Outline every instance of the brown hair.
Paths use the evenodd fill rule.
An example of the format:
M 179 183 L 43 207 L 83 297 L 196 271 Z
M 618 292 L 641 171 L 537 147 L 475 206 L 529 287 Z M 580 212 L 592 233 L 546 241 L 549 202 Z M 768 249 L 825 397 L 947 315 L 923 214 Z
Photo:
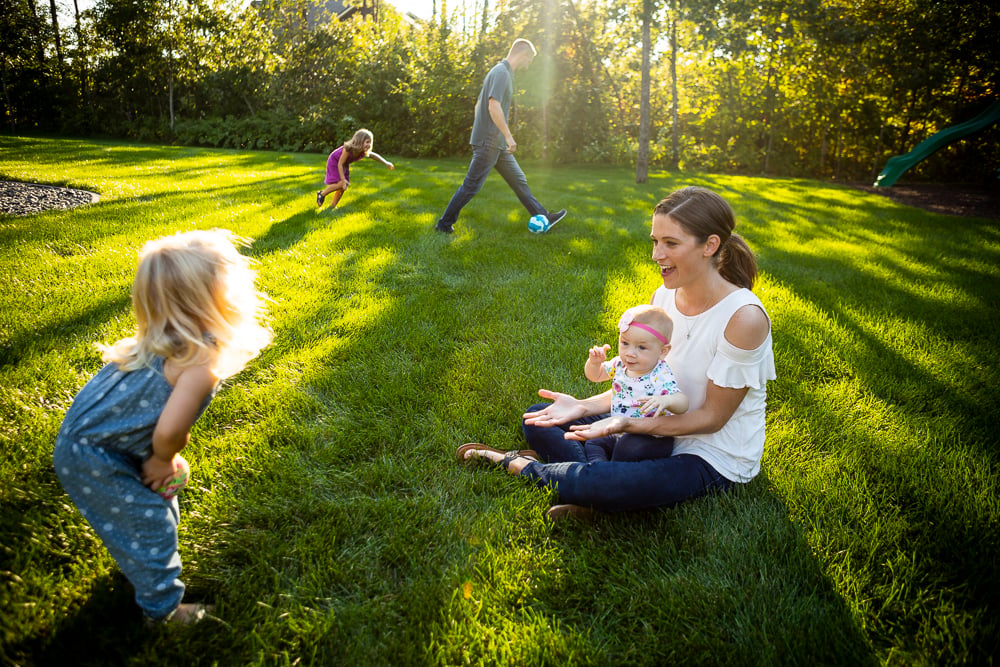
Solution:
M 697 238 L 700 243 L 705 243 L 712 234 L 720 238 L 720 245 L 713 256 L 717 269 L 724 279 L 740 287 L 752 289 L 757 273 L 757 263 L 754 255 L 743 238 L 735 232 L 735 215 L 729 204 L 715 192 L 702 187 L 688 186 L 672 193 L 657 204 L 653 215 L 666 215 L 678 223 L 689 234 Z

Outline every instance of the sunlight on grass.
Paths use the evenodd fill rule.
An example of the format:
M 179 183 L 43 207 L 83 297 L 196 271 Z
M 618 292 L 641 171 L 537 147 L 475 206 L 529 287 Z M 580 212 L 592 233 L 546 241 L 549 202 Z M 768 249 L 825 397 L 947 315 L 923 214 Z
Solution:
M 340 207 L 318 215 L 314 192 L 322 180 L 323 156 L 3 137 L 0 175 L 93 189 L 103 195 L 98 205 L 0 221 L 0 553 L 0 605 L 24 612 L 4 619 L 1 651 L 16 661 L 61 664 L 87 654 L 121 665 L 201 655 L 232 664 L 520 664 L 811 663 L 820 654 L 830 665 L 981 662 L 995 644 L 1000 488 L 997 469 L 1000 345 L 996 316 L 1000 278 L 1000 235 L 994 222 L 936 216 L 854 190 L 813 181 L 656 172 L 641 186 L 630 169 L 555 168 L 525 167 L 539 200 L 571 210 L 567 220 L 545 235 L 528 234 L 524 212 L 500 178 L 491 177 L 448 238 L 430 229 L 464 174 L 468 160 L 398 161 L 393 173 L 362 163 Z M 647 301 L 660 280 L 650 256 L 649 219 L 657 200 L 687 183 L 713 188 L 728 198 L 762 268 L 756 290 L 772 317 L 778 379 L 769 385 L 768 440 L 761 477 L 738 491 L 662 511 L 554 525 L 543 517 L 554 497 L 492 468 L 460 466 L 451 459 L 458 443 L 476 440 L 507 449 L 521 446 L 519 416 L 542 387 L 583 395 L 596 389 L 580 372 L 590 345 L 615 342 L 615 325 L 623 309 Z M 74 394 L 101 366 L 94 344 L 132 333 L 129 292 L 138 250 L 150 238 L 182 230 L 222 226 L 248 238 L 276 333 L 275 344 L 224 386 L 194 430 L 187 451 L 195 480 L 182 496 L 181 550 L 190 596 L 215 602 L 225 624 L 180 635 L 145 633 L 137 625 L 128 584 L 59 488 L 50 465 L 54 436 Z

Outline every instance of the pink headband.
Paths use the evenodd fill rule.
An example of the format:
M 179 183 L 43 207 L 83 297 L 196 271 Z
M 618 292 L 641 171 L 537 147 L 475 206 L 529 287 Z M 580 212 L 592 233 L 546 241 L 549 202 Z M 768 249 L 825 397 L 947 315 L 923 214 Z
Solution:
M 651 326 L 633 321 L 633 316 L 632 308 L 624 312 L 618 324 L 619 332 L 625 332 L 631 325 L 644 330 L 653 335 L 665 345 L 670 344 L 665 336 Z

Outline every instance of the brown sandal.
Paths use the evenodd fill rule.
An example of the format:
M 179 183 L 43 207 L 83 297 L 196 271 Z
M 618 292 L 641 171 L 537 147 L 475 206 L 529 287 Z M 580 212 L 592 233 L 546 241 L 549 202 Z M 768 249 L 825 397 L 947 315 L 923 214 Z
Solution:
M 528 458 L 535 462 L 539 462 L 540 458 L 536 451 L 531 449 L 523 450 L 512 450 L 506 451 L 495 448 L 479 443 L 466 443 L 457 448 L 456 453 L 457 460 L 462 463 L 476 463 L 484 460 L 483 457 L 466 457 L 465 454 L 471 450 L 483 450 L 503 455 L 503 459 L 499 464 L 506 470 L 509 466 L 510 462 L 519 457 Z

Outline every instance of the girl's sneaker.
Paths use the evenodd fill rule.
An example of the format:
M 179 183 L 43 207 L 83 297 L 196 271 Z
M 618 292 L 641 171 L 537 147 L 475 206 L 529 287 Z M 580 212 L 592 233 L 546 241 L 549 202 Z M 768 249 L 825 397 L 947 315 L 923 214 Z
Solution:
M 321 207 L 323 205 L 325 198 L 322 193 L 322 191 L 317 191 L 317 196 L 316 198 L 317 202 L 317 206 Z

